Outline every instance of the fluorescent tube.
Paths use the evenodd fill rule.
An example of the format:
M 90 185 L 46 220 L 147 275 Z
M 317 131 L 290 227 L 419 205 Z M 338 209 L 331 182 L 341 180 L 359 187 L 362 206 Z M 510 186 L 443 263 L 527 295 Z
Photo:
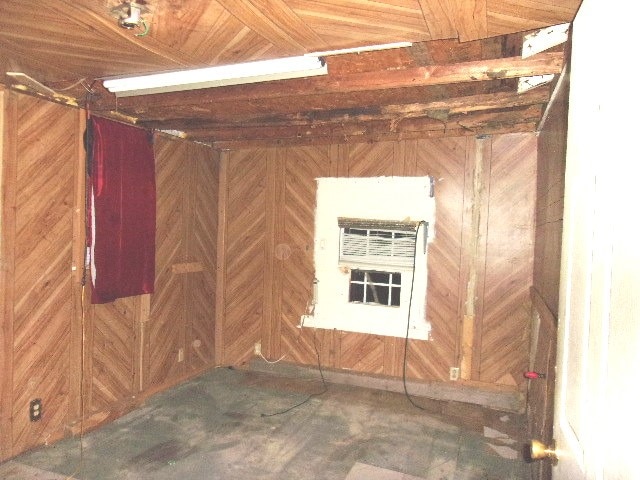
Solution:
M 315 56 L 299 56 L 229 65 L 159 73 L 130 77 L 108 78 L 103 80 L 104 87 L 120 97 L 189 90 L 262 82 L 266 81 L 307 77 L 327 74 L 327 66 L 323 60 Z

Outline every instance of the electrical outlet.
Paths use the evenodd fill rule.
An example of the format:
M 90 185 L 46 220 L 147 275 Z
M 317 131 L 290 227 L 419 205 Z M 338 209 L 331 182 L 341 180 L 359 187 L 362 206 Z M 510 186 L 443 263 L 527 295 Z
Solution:
M 452 381 L 456 381 L 459 379 L 459 375 L 460 371 L 459 367 L 450 367 L 450 380 Z
M 184 349 L 182 348 L 181 347 L 178 351 L 178 362 L 180 362 L 184 361 Z
M 29 417 L 31 422 L 39 421 L 42 416 L 42 403 L 41 399 L 34 399 L 30 401 L 29 410 Z
M 256 342 L 254 345 L 254 354 L 257 355 L 261 355 L 261 342 Z

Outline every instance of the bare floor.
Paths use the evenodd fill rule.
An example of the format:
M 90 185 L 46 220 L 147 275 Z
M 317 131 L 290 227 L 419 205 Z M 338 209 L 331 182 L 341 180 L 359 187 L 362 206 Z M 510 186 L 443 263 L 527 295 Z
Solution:
M 455 402 L 444 402 L 412 397 L 416 407 L 402 394 L 334 384 L 325 385 L 320 381 L 285 378 L 258 372 L 220 368 L 169 391 L 156 395 L 140 408 L 106 426 L 77 438 L 72 438 L 24 454 L 0 465 L 0 478 L 8 480 L 114 479 L 159 480 L 169 479 L 192 480 L 200 479 L 329 480 L 530 480 L 529 466 L 522 461 L 520 452 L 525 429 L 523 416 Z

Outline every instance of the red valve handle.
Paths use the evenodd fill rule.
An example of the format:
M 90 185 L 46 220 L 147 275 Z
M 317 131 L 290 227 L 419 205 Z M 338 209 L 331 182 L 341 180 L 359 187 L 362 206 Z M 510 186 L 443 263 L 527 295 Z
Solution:
M 533 371 L 526 371 L 528 372 L 524 372 L 524 377 L 528 379 L 539 379 L 544 378 L 547 376 L 543 373 L 541 373 Z

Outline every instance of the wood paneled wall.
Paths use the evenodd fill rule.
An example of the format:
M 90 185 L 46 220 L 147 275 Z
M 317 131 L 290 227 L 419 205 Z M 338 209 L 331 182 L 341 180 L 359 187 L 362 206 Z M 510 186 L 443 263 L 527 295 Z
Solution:
M 529 386 L 528 401 L 529 431 L 532 437 L 548 443 L 553 439 L 553 414 L 558 311 L 561 250 L 563 222 L 564 188 L 568 109 L 569 75 L 563 75 L 557 86 L 538 139 L 538 163 L 534 271 L 531 295 L 534 301 L 534 309 L 532 321 L 531 369 L 547 374 L 545 379 L 531 381 Z M 538 462 L 533 469 L 534 479 L 551 479 L 551 467 L 549 462 Z
M 522 373 L 528 366 L 530 291 L 532 280 L 536 145 L 534 134 L 514 134 L 481 139 L 466 137 L 360 144 L 238 150 L 223 153 L 221 173 L 221 207 L 227 218 L 222 222 L 219 248 L 224 258 L 219 274 L 217 335 L 219 360 L 221 364 L 239 364 L 251 360 L 255 342 L 261 342 L 263 354 L 271 360 L 279 359 L 300 364 L 316 365 L 316 349 L 323 366 L 400 377 L 403 367 L 404 339 L 330 330 L 299 328 L 300 316 L 305 313 L 312 291 L 315 193 L 317 176 L 342 176 L 434 175 L 436 182 L 436 236 L 428 251 L 428 319 L 432 325 L 432 341 L 410 341 L 407 368 L 408 376 L 418 379 L 448 381 L 450 367 L 460 366 L 463 359 L 469 365 L 464 378 L 469 382 L 487 385 L 501 384 L 520 389 L 524 384 Z M 470 342 L 470 348 L 463 352 L 463 342 Z
M 312 292 L 314 220 L 316 177 L 327 176 L 433 175 L 436 180 L 436 236 L 429 248 L 428 320 L 432 323 L 432 341 L 409 341 L 407 376 L 414 379 L 448 381 L 450 366 L 462 366 L 464 383 L 524 387 L 521 373 L 528 365 L 528 289 L 532 281 L 536 140 L 534 134 L 515 134 L 484 138 L 462 137 L 344 145 L 249 149 L 217 153 L 206 147 L 165 136 L 156 136 L 157 214 L 156 293 L 93 306 L 82 301 L 81 277 L 84 191 L 83 112 L 3 90 L 2 94 L 2 324 L 0 330 L 0 459 L 119 416 L 151 394 L 219 364 L 240 364 L 251 359 L 255 342 L 260 342 L 265 357 L 314 366 L 318 357 L 325 367 L 398 377 L 402 376 L 405 339 L 298 327 Z M 41 422 L 28 422 L 28 401 L 42 397 L 45 413 Z
M 2 459 L 35 445 L 53 441 L 62 437 L 74 411 L 71 361 L 78 360 L 77 352 L 73 351 L 75 331 L 69 323 L 74 317 L 74 276 L 71 268 L 73 263 L 74 210 L 77 160 L 81 154 L 78 139 L 82 119 L 78 111 L 4 91 L 3 95 L 2 210 L 2 267 L 0 292 L 2 296 L 2 324 L 0 408 L 0 451 Z M 36 397 L 42 400 L 44 414 L 40 422 L 29 422 L 29 402 Z
M 0 462 L 28 449 L 92 427 L 123 414 L 150 395 L 214 366 L 214 337 L 217 227 L 218 223 L 218 155 L 208 147 L 161 135 L 155 137 L 157 191 L 156 275 L 155 294 L 121 299 L 104 305 L 90 305 L 88 287 L 81 289 L 84 236 L 84 150 L 82 142 L 86 114 L 79 110 L 0 89 L 0 106 L 2 194 L 0 295 L 2 314 L 0 321 Z M 29 402 L 36 397 L 43 401 L 42 420 L 31 423 L 28 413 Z
M 156 271 L 155 290 L 154 294 L 119 299 L 111 303 L 91 306 L 87 316 L 87 383 L 83 394 L 89 426 L 117 417 L 138 402 L 137 398 L 170 387 L 214 365 L 214 311 L 216 256 L 218 181 L 218 163 L 213 151 L 209 148 L 163 135 L 156 135 L 155 142 L 157 203 L 156 212 Z

